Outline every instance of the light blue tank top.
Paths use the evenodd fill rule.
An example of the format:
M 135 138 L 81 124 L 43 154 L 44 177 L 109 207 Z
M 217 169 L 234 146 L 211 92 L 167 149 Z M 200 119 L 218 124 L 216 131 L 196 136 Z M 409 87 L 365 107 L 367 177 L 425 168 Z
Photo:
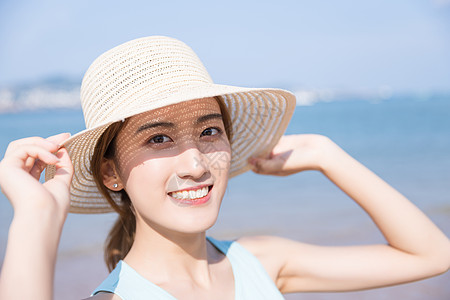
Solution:
M 220 251 L 228 258 L 231 264 L 235 282 L 235 300 L 261 300 L 268 299 L 273 300 L 284 299 L 284 298 L 257 258 L 238 243 L 233 241 L 219 241 L 209 237 L 207 239 Z M 93 293 L 94 295 L 100 292 L 108 292 L 116 294 L 123 300 L 176 300 L 176 298 L 158 286 L 152 283 L 140 275 L 132 268 L 123 261 L 120 261 L 115 268 Z

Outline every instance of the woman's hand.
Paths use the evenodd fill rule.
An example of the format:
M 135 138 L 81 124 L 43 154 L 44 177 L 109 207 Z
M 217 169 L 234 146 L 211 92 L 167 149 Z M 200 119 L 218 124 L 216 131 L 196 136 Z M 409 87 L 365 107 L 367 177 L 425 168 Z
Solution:
M 46 139 L 37 137 L 27 138 L 12 142 L 8 147 L 4 158 L 0 163 L 0 187 L 11 203 L 14 209 L 14 217 L 10 227 L 5 257 L 0 278 L 0 299 L 52 299 L 54 271 L 59 240 L 69 207 L 69 190 L 73 172 L 73 167 L 68 154 L 64 148 L 60 148 L 59 144 L 70 136 L 69 134 L 60 134 Z M 56 174 L 54 178 L 43 184 L 39 182 L 40 174 L 48 164 L 55 165 L 56 169 Z
M 67 214 L 69 206 L 69 188 L 73 173 L 73 167 L 67 152 L 64 148 L 59 149 L 59 144 L 71 135 L 67 133 L 52 136 L 46 139 L 38 137 L 25 138 L 11 142 L 6 151 L 4 158 L 0 163 L 0 187 L 13 206 L 16 215 L 25 212 L 37 212 L 40 210 L 50 209 L 58 211 L 63 219 Z M 39 182 L 40 175 L 46 166 L 51 164 L 56 166 L 56 174 L 53 179 L 43 184 Z
M 293 174 L 301 171 L 310 170 L 322 170 L 324 153 L 331 154 L 335 149 L 339 147 L 328 138 L 324 136 L 313 134 L 302 134 L 298 135 L 287 135 L 282 137 L 270 153 L 268 157 L 251 157 L 248 162 L 252 165 L 252 169 L 255 173 L 268 175 L 285 176 Z

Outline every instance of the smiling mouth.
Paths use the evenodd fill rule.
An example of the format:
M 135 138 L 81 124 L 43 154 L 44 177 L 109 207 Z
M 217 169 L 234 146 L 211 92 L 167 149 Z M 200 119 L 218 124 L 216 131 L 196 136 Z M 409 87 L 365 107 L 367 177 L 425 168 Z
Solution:
M 182 190 L 168 193 L 171 197 L 177 200 L 191 201 L 195 201 L 203 198 L 208 195 L 208 194 L 212 188 L 212 185 L 208 186 L 206 186 L 196 189 Z

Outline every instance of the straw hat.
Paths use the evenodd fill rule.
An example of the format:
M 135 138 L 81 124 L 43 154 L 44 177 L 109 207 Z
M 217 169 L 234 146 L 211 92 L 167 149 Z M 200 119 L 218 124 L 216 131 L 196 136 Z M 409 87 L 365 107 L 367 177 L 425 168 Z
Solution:
M 81 102 L 87 129 L 74 135 L 63 143 L 72 160 L 75 171 L 70 190 L 71 196 L 70 212 L 79 213 L 100 213 L 114 211 L 97 188 L 90 169 L 90 162 L 96 143 L 107 127 L 113 123 L 143 112 L 169 105 L 201 98 L 220 96 L 229 110 L 232 124 L 231 157 L 230 178 L 250 169 L 247 159 L 251 156 L 268 154 L 284 132 L 293 113 L 296 102 L 293 93 L 278 89 L 264 89 L 246 88 L 214 84 L 208 73 L 195 53 L 185 44 L 175 39 L 161 36 L 152 36 L 129 41 L 106 52 L 96 59 L 88 69 L 83 79 L 81 89 Z M 55 169 L 50 166 L 46 173 L 46 180 L 53 178 Z M 120 201 L 118 193 L 110 192 L 115 201 Z

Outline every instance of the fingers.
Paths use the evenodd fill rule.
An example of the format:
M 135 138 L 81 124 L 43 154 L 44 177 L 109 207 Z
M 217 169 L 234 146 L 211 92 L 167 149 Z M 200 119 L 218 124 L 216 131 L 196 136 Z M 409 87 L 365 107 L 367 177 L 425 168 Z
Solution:
M 30 162 L 29 158 L 34 159 L 38 159 L 46 164 L 55 164 L 59 162 L 59 158 L 55 155 L 48 149 L 54 149 L 54 147 L 49 147 L 46 145 L 23 145 L 16 147 L 14 153 L 11 153 L 5 156 L 5 161 L 9 161 L 13 163 L 17 167 L 21 167 L 26 169 L 29 171 L 26 167 L 27 160 Z
M 36 159 L 32 157 L 28 157 L 25 161 L 25 169 L 28 170 L 32 169 L 35 164 Z
M 249 162 L 252 167 L 252 169 L 255 173 L 262 174 L 278 175 L 280 170 L 281 170 L 283 165 L 283 161 L 279 159 L 275 158 L 263 159 L 265 158 L 251 158 L 250 157 Z
M 54 135 L 47 138 L 37 137 L 30 137 L 17 140 L 10 143 L 5 153 L 5 157 L 10 153 L 15 151 L 19 147 L 26 145 L 35 145 L 43 147 L 47 149 L 51 152 L 56 152 L 59 148 L 61 143 L 65 140 L 70 137 L 70 133 L 62 133 L 60 134 Z
M 70 190 L 70 186 L 73 175 L 73 167 L 68 153 L 65 148 L 61 148 L 56 154 L 60 161 L 55 165 L 56 169 L 54 177 L 52 179 L 45 182 L 44 185 L 53 196 L 55 200 L 59 203 L 60 207 L 64 209 L 66 216 L 69 209 L 70 203 L 70 198 L 69 194 Z
M 39 180 L 41 174 L 46 167 L 48 165 L 46 164 L 42 161 L 38 159 L 36 159 L 34 164 L 31 169 L 29 173 L 37 180 Z
M 31 171 L 30 169 L 30 174 L 38 180 L 39 180 L 41 172 L 42 173 L 43 172 L 47 165 L 43 162 L 39 160 L 35 160 L 30 157 L 30 158 L 27 159 L 27 163 L 28 163 L 32 165 Z M 59 147 L 63 142 L 63 141 L 67 139 L 71 136 L 70 133 L 63 133 L 55 135 L 46 138 L 46 140 L 55 144 Z
M 11 167 L 19 167 L 30 173 L 35 179 L 39 179 L 40 175 L 47 164 L 57 164 L 60 160 L 55 154 L 59 148 L 59 143 L 61 143 L 71 135 L 67 133 L 63 133 L 45 139 L 40 137 L 30 137 L 14 141 L 9 144 L 2 162 L 4 167 L 10 166 Z
M 69 189 L 73 172 L 73 168 L 66 148 L 60 148 L 59 144 L 70 136 L 67 134 L 60 134 L 46 139 L 38 137 L 27 138 L 11 142 L 8 147 L 4 158 L 0 163 L 0 186 L 3 192 L 10 201 L 15 211 L 27 211 L 30 205 L 39 209 L 56 206 L 62 211 L 66 213 L 69 205 Z M 56 175 L 54 179 L 42 184 L 38 181 L 42 172 L 47 165 L 54 165 L 56 168 Z
M 71 136 L 70 133 L 63 133 L 55 135 L 54 135 L 47 138 L 46 140 L 55 143 L 56 145 L 60 145 L 67 139 Z
M 26 138 L 14 141 L 10 143 L 5 153 L 5 157 L 9 156 L 10 154 L 14 153 L 19 149 L 17 148 L 22 148 L 25 146 L 30 146 L 32 145 L 41 147 L 51 152 L 56 152 L 58 148 L 58 144 L 40 137 L 28 137 L 30 138 Z
M 67 187 L 71 187 L 70 186 L 74 171 L 72 162 L 71 161 L 68 153 L 66 149 L 65 148 L 61 148 L 56 154 L 56 155 L 59 159 L 59 161 L 56 165 L 56 170 L 55 174 L 54 179 L 62 181 Z

